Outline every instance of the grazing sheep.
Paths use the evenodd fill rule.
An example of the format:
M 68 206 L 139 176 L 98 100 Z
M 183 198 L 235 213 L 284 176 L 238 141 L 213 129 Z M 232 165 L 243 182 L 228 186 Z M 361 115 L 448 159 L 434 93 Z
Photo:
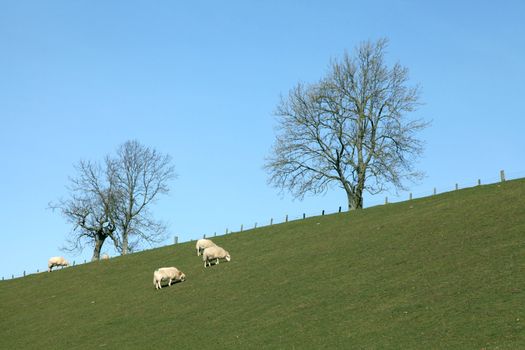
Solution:
M 216 260 L 215 264 L 219 264 L 219 259 L 225 259 L 229 262 L 231 259 L 230 254 L 225 250 L 221 247 L 217 246 L 212 246 L 214 247 L 209 247 L 204 249 L 203 254 L 204 267 L 211 266 L 211 260 L 216 259 Z
M 69 262 L 65 259 L 62 257 L 51 257 L 48 261 L 48 272 L 51 272 L 52 268 L 56 266 L 60 266 L 65 267 L 69 266 Z
M 200 256 L 200 253 L 206 248 L 216 246 L 216 244 L 210 240 L 208 239 L 200 239 L 196 242 L 196 246 L 197 256 Z
M 163 280 L 168 280 L 168 286 L 171 286 L 172 281 L 179 281 L 183 282 L 186 278 L 185 274 L 180 271 L 175 267 L 164 267 L 158 269 L 154 271 L 154 275 L 153 282 L 156 289 L 162 289 L 161 282 Z
M 102 261 L 103 260 L 109 260 L 109 255 L 105 253 L 101 256 Z

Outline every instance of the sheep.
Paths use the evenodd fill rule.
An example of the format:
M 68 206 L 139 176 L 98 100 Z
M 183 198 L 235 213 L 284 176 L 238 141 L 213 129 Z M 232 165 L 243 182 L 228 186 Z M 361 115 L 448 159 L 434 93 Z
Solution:
M 229 262 L 231 259 L 231 257 L 229 253 L 221 247 L 217 246 L 212 246 L 214 247 L 209 247 L 204 249 L 203 254 L 204 267 L 211 266 L 211 260 L 216 259 L 216 260 L 215 264 L 219 264 L 219 259 L 225 259 Z
M 168 286 L 171 286 L 172 281 L 179 281 L 183 282 L 186 278 L 186 275 L 180 271 L 175 267 L 164 267 L 158 269 L 154 271 L 154 275 L 153 282 L 156 289 L 162 289 L 161 282 L 163 280 L 168 280 Z
M 52 268 L 56 266 L 60 266 L 65 267 L 69 266 L 69 263 L 65 258 L 61 257 L 51 257 L 48 261 L 48 272 L 51 272 Z
M 200 239 L 196 242 L 196 246 L 197 256 L 200 256 L 200 253 L 206 248 L 216 246 L 216 244 L 210 240 L 208 239 Z
M 102 253 L 101 259 L 104 260 L 109 260 L 109 255 L 105 253 L 103 255 Z

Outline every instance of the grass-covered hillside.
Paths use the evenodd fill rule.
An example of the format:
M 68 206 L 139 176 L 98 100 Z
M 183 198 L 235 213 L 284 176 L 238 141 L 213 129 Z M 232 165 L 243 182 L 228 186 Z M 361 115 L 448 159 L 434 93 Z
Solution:
M 191 349 L 195 348 L 230 349 L 525 349 L 525 179 L 472 188 L 421 199 L 371 208 L 361 211 L 323 216 L 217 237 L 214 241 L 230 251 L 233 260 L 205 269 L 191 242 L 22 278 L 0 282 L 0 349 Z M 152 282 L 154 268 L 174 265 L 187 274 L 187 281 L 156 291 Z

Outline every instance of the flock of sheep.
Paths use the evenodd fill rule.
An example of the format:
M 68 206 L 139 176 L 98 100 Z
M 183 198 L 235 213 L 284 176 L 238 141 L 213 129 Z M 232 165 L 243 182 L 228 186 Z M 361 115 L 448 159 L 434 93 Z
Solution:
M 196 243 L 196 251 L 198 256 L 202 255 L 202 259 L 204 263 L 204 267 L 211 266 L 211 262 L 215 259 L 215 264 L 219 264 L 220 259 L 224 259 L 229 262 L 231 259 L 229 252 L 215 244 L 215 243 L 208 239 L 199 239 Z M 163 267 L 154 271 L 153 282 L 156 289 L 162 289 L 161 282 L 167 280 L 168 280 L 168 286 L 171 286 L 172 282 L 178 282 L 176 281 L 184 282 L 186 278 L 186 275 L 175 267 Z
M 208 239 L 199 239 L 196 244 L 197 257 L 202 254 L 202 258 L 205 268 L 211 266 L 211 262 L 215 259 L 215 264 L 219 264 L 220 259 L 224 259 L 229 262 L 231 259 L 229 252 Z M 170 287 L 173 281 L 174 282 L 180 281 L 181 282 L 185 281 L 186 275 L 175 267 L 163 267 L 154 271 L 153 278 L 153 284 L 156 289 L 162 289 L 161 282 L 167 280 Z M 53 257 L 48 260 L 48 270 L 50 273 L 53 267 L 65 267 L 69 266 L 69 262 L 62 257 Z M 109 259 L 109 255 L 105 254 L 102 257 L 103 260 Z

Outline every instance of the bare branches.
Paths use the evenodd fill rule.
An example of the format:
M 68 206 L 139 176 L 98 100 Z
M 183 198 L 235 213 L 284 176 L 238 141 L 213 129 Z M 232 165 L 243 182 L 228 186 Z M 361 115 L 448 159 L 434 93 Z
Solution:
M 71 179 L 71 197 L 66 200 L 61 200 L 55 204 L 50 204 L 51 209 L 58 209 L 66 219 L 73 227 L 71 234 L 67 240 L 66 244 L 62 249 L 68 251 L 82 250 L 84 246 L 94 244 L 93 260 L 98 260 L 100 255 L 100 249 L 108 237 L 116 244 L 118 239 L 114 236 L 115 226 L 112 219 L 113 215 L 111 211 L 117 199 L 116 195 L 101 180 L 95 173 L 92 166 L 84 166 L 88 163 L 81 162 L 80 166 L 76 169 L 82 169 L 77 178 Z
M 108 164 L 115 179 L 119 192 L 123 194 L 122 199 L 117 208 L 118 227 L 121 234 L 122 242 L 120 249 L 124 255 L 139 242 L 144 241 L 152 243 L 164 240 L 165 226 L 151 219 L 151 215 L 147 207 L 155 201 L 160 194 L 167 194 L 169 191 L 168 182 L 176 176 L 169 155 L 161 155 L 156 151 L 142 145 L 136 141 L 127 141 L 117 151 L 117 158 Z M 130 242 L 131 237 L 135 238 L 136 242 Z
M 379 193 L 392 183 L 398 189 L 403 188 L 404 180 L 413 180 L 420 174 L 413 170 L 413 162 L 423 151 L 423 143 L 415 137 L 417 133 L 429 124 L 419 119 L 411 120 L 405 118 L 407 114 L 416 110 L 419 105 L 419 87 L 408 87 L 408 69 L 396 63 L 390 68 L 383 62 L 388 40 L 382 39 L 374 43 L 366 42 L 360 45 L 353 56 L 346 53 L 340 61 L 334 59 L 330 64 L 330 73 L 317 83 L 306 86 L 299 84 L 289 92 L 287 98 L 282 98 L 276 109 L 276 114 L 279 118 L 278 135 L 270 156 L 266 162 L 265 167 L 269 174 L 269 182 L 282 190 L 288 190 L 296 197 L 301 198 L 308 193 L 319 194 L 335 184 L 346 190 L 350 209 L 362 208 L 362 192 Z

